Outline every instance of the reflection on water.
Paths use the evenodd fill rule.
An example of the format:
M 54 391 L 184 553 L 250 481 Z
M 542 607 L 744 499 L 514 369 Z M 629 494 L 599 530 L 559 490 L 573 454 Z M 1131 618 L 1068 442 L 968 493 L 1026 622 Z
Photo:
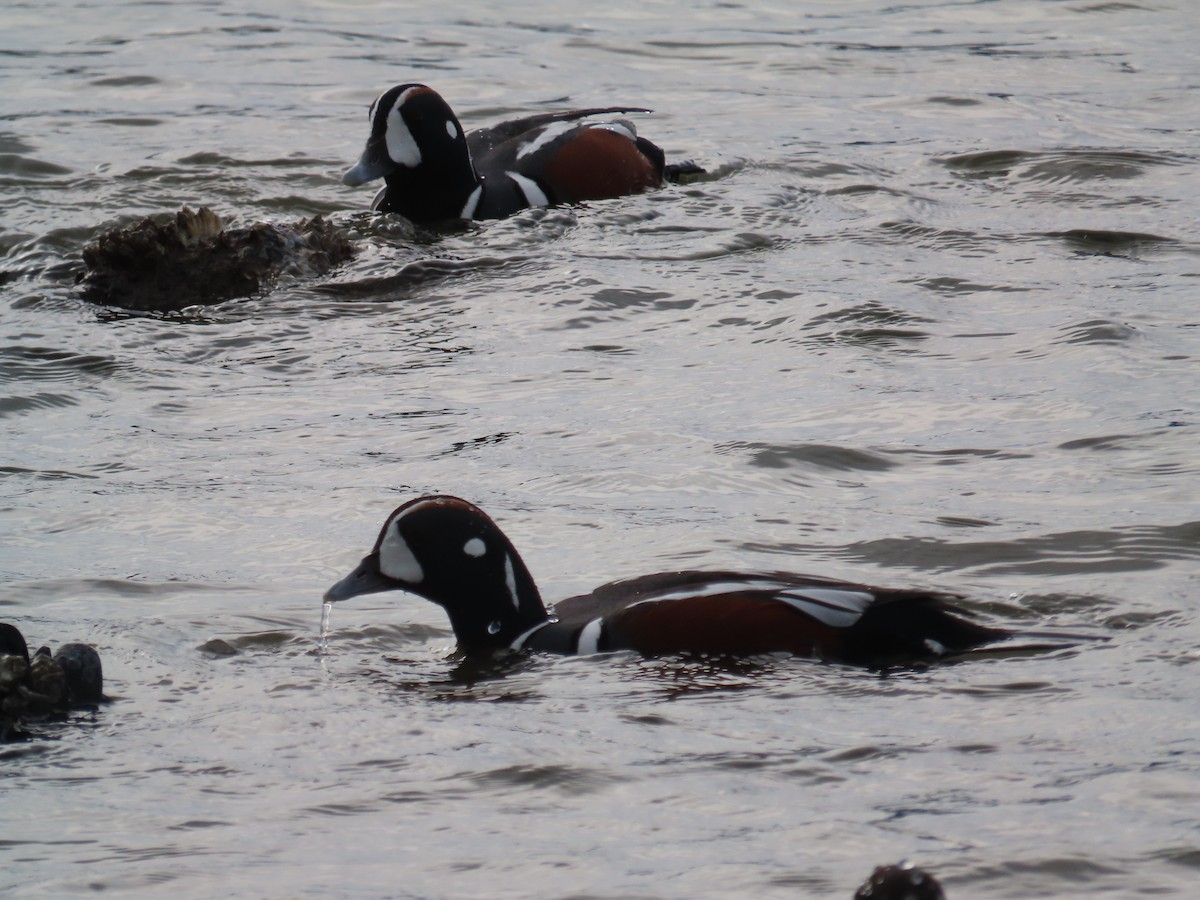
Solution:
M 15 6 L 6 11 L 0 150 L 0 416 L 6 425 L 0 615 L 30 634 L 97 644 L 114 704 L 2 749 L 12 833 L 0 852 L 14 896 L 63 896 L 101 889 L 207 898 L 234 883 L 244 895 L 473 896 L 848 896 L 876 864 L 911 857 L 938 874 L 951 897 L 1194 894 L 1197 513 L 1194 144 L 1190 13 L 1167 6 L 1029 2 L 884 4 L 868 0 L 833 6 L 492 7 L 272 6 Z M 989 656 L 885 677 L 796 659 L 460 659 L 442 611 L 416 598 L 382 594 L 322 622 L 319 596 L 389 508 L 430 491 L 463 495 L 505 516 L 549 602 L 616 578 L 675 567 L 791 570 L 954 591 L 1021 630 L 1086 636 L 1070 649 Z M 370 214 L 339 176 L 360 152 L 365 108 L 386 81 L 426 80 L 452 101 L 467 127 L 569 106 L 627 103 L 656 109 L 638 128 L 711 175 L 687 186 L 436 233 Z M 102 309 L 77 296 L 81 249 L 97 232 L 204 204 L 237 226 L 326 215 L 356 244 L 357 257 L 323 278 L 292 280 L 261 296 L 162 315 Z

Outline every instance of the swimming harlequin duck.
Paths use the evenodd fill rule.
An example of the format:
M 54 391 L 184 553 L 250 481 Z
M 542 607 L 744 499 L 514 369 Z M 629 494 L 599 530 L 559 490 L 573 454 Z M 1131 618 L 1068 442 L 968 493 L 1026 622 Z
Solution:
M 572 655 L 629 649 L 647 655 L 694 653 L 745 655 L 777 652 L 874 667 L 940 657 L 1008 637 L 1008 632 L 967 621 L 954 596 L 915 590 L 876 588 L 824 578 L 784 573 L 749 574 L 695 571 L 660 573 L 607 584 L 588 594 L 561 601 L 548 613 L 533 579 L 511 542 L 487 515 L 467 501 L 451 496 L 426 496 L 401 505 L 387 519 L 371 552 L 354 571 L 330 588 L 324 598 L 327 603 L 379 591 L 403 590 L 428 599 L 446 609 L 461 650 L 470 653 L 525 649 Z
M 371 133 L 359 162 L 342 176 L 344 184 L 354 186 L 384 177 L 386 186 L 374 197 L 373 210 L 398 213 L 421 225 L 457 219 L 499 219 L 529 207 L 611 198 L 637 193 L 703 170 L 690 163 L 666 165 L 663 149 L 638 135 L 629 120 L 610 119 L 584 124 L 578 121 L 591 116 L 650 111 L 633 107 L 592 108 L 536 115 L 465 133 L 450 106 L 436 91 L 422 84 L 400 84 L 383 93 L 370 107 Z

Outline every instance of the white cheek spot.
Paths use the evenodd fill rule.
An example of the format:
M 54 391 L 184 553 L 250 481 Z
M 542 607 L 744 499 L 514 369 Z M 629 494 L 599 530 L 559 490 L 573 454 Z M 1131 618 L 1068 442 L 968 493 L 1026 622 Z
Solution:
M 486 552 L 486 546 L 483 540 L 477 537 L 474 537 L 467 541 L 463 548 L 463 552 L 468 556 L 475 558 L 483 556 Z
M 446 120 L 446 131 L 451 140 L 456 140 L 459 136 L 458 128 L 457 128 L 453 120 Z
M 506 554 L 505 559 L 505 580 L 510 599 L 515 609 L 520 612 L 520 605 L 517 593 L 515 579 L 515 573 L 511 555 Z
M 386 532 L 379 549 L 379 568 L 383 574 L 395 580 L 409 584 L 419 584 L 424 578 L 423 569 L 397 527 L 392 525 Z
M 599 643 L 603 629 L 603 618 L 596 618 L 587 623 L 581 631 L 577 639 L 577 653 L 583 655 L 598 653 Z
M 535 180 L 515 172 L 509 171 L 505 175 L 513 181 L 531 206 L 540 207 L 549 206 L 549 200 Z
M 402 95 L 389 112 L 385 132 L 385 141 L 390 159 L 398 165 L 413 168 L 421 164 L 422 155 L 419 147 L 400 110 L 406 96 Z

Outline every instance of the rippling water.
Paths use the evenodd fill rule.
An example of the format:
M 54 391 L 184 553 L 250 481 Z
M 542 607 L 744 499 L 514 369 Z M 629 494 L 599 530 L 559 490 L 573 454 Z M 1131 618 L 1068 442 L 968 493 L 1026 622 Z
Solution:
M 114 704 L 0 752 L 5 777 L 0 889 L 13 896 L 71 896 L 98 890 L 154 896 L 847 897 L 875 864 L 909 857 L 939 874 L 951 897 L 1192 896 L 1200 864 L 1197 431 L 1197 16 L 1188 4 L 1155 2 L 667 3 L 621 7 L 465 2 L 452 7 L 263 0 L 237 9 L 211 3 L 10 3 L 0 14 L 0 412 L 5 424 L 1 614 L 37 644 L 85 639 L 100 648 Z M 1107 638 L 1054 654 L 999 657 L 888 677 L 798 660 L 529 659 L 489 668 L 458 663 L 444 616 L 419 600 L 382 594 L 336 608 L 328 656 L 318 655 L 319 594 L 365 550 L 392 506 L 430 490 L 474 499 L 508 530 L 551 600 L 614 578 L 680 566 L 785 569 L 965 592 L 999 620 Z M 366 137 L 366 106 L 385 86 L 415 79 L 436 85 L 470 126 L 543 109 L 624 103 L 655 107 L 638 126 L 677 159 L 695 158 L 712 177 L 642 197 L 539 212 L 435 238 L 365 213 L 372 192 L 339 184 Z M 74 291 L 81 247 L 104 228 L 205 203 L 234 223 L 329 215 L 360 242 L 359 258 L 322 280 L 287 282 L 268 295 L 160 317 L 88 306 Z

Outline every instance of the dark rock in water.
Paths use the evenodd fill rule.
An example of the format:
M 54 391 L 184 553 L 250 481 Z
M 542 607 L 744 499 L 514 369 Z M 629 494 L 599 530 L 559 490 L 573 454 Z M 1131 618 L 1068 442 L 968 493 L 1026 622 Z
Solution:
M 350 258 L 356 253 L 351 242 L 320 216 L 290 224 L 259 223 L 246 227 L 224 229 L 220 218 L 207 207 L 194 212 L 185 207 L 165 222 L 147 218 L 133 225 L 105 232 L 82 250 L 86 271 L 81 280 L 81 292 L 86 299 L 107 305 L 142 311 L 172 311 L 199 304 L 209 304 L 266 293 L 280 276 L 315 277 Z
M 25 695 L 27 707 L 31 712 L 44 713 L 51 711 L 65 701 L 67 692 L 67 679 L 62 667 L 51 655 L 48 647 L 41 647 L 31 660 L 26 680 L 28 690 Z
M 939 883 L 934 877 L 921 869 L 908 863 L 877 867 L 870 877 L 859 889 L 854 896 L 854 900 L 945 900 L 945 896 Z
M 22 656 L 27 664 L 30 661 L 26 642 L 21 632 L 14 626 L 8 623 L 0 623 L 0 654 Z
M 0 656 L 0 715 L 7 717 L 15 717 L 23 707 L 23 701 L 20 694 L 20 689 L 25 683 L 28 674 L 29 662 L 18 654 Z
M 18 739 L 23 736 L 19 724 L 26 710 L 25 693 L 30 663 L 26 642 L 19 630 L 7 623 L 0 623 L 0 742 Z
M 102 690 L 103 684 L 102 667 L 99 654 L 93 647 L 80 643 L 63 644 L 56 652 L 54 658 L 61 666 L 65 674 L 69 699 L 71 703 L 95 703 L 104 699 Z
M 30 658 L 24 636 L 16 627 L 6 623 L 0 623 L 0 742 L 30 737 L 22 726 L 28 723 L 49 720 L 64 721 L 71 707 L 90 706 L 105 700 L 102 691 L 102 673 L 99 655 L 93 647 L 78 643 L 65 644 L 52 656 L 48 647 L 42 647 Z

